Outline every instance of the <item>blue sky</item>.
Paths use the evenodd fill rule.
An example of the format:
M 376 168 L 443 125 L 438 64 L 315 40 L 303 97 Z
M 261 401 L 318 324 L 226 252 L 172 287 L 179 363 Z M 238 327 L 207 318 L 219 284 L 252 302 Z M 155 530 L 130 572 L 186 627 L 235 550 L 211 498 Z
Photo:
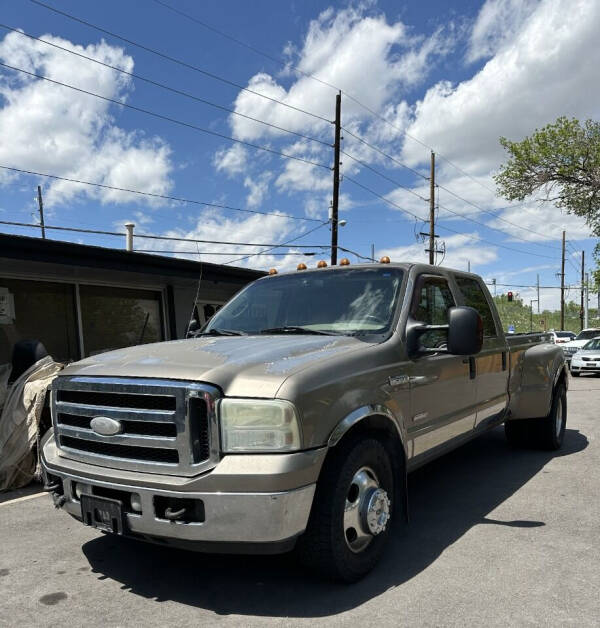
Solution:
M 518 139 L 561 115 L 598 118 L 600 103 L 597 69 L 600 59 L 596 36 L 600 22 L 600 6 L 593 0 L 500 0 L 448 2 L 271 2 L 163 0 L 168 4 L 282 61 L 280 65 L 150 0 L 136 2 L 47 0 L 58 9 L 242 86 L 332 120 L 336 90 L 305 75 L 309 74 L 338 87 L 377 113 L 377 118 L 345 94 L 342 99 L 342 123 L 345 127 L 340 208 L 347 225 L 340 230 L 340 244 L 363 255 L 388 253 L 393 259 L 426 260 L 425 247 L 414 235 L 428 228 L 420 219 L 427 216 L 428 181 L 412 172 L 428 173 L 430 146 L 438 156 L 439 240 L 447 249 L 443 264 L 473 270 L 501 284 L 534 285 L 538 273 L 542 285 L 559 285 L 561 230 L 568 230 L 567 284 L 577 284 L 580 249 L 591 263 L 594 243 L 582 221 L 534 201 L 513 206 L 494 195 L 492 175 L 504 158 L 497 137 Z M 47 224 L 120 231 L 127 220 L 135 222 L 137 232 L 233 242 L 280 243 L 302 235 L 328 219 L 331 172 L 209 135 L 0 67 L 0 164 L 43 173 L 262 212 L 292 215 L 299 220 L 180 203 L 0 171 L 0 220 L 32 222 L 37 184 L 44 188 Z M 329 166 L 333 155 L 329 146 L 278 131 L 167 91 L 46 44 L 0 29 L 0 62 L 234 138 Z M 227 108 L 326 143 L 332 142 L 333 125 L 218 81 L 25 0 L 2 3 L 2 24 Z M 224 263 L 265 248 L 136 240 L 140 248 L 197 252 L 192 258 Z M 303 258 L 291 247 L 276 250 L 287 255 L 256 256 L 236 263 L 261 268 L 290 268 L 303 259 L 311 265 L 329 253 L 315 246 L 316 257 Z M 109 237 L 51 232 L 51 237 L 121 247 L 124 241 Z M 298 245 L 328 245 L 331 235 L 326 224 L 296 241 Z M 556 307 L 558 290 L 542 290 L 542 307 Z M 35 230 L 2 226 L 4 232 L 34 235 Z M 355 139 L 357 135 L 395 159 L 390 160 Z M 513 288 L 526 299 L 535 298 L 530 288 Z M 351 182 L 371 188 L 377 196 Z

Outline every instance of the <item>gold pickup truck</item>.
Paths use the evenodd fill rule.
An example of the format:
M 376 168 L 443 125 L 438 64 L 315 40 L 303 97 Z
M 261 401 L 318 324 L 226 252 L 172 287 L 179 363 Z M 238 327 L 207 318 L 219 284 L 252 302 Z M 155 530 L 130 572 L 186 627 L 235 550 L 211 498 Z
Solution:
M 296 549 L 298 557 L 325 576 L 354 582 L 377 564 L 396 522 L 408 517 L 407 473 L 501 423 L 511 446 L 560 448 L 567 418 L 566 393 L 568 380 L 562 349 L 540 334 L 504 335 L 495 306 L 482 280 L 476 275 L 427 265 L 382 263 L 317 269 L 265 276 L 246 287 L 224 306 L 194 338 L 128 348 L 97 355 L 68 366 L 54 382 L 51 399 L 53 426 L 43 442 L 43 469 L 54 503 L 85 524 L 112 533 L 209 552 L 282 552 Z

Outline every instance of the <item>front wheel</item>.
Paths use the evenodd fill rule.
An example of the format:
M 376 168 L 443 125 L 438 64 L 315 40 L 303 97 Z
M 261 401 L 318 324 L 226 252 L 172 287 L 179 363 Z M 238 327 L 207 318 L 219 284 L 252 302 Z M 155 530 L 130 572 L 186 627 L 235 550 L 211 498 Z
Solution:
M 362 437 L 338 445 L 331 451 L 323 469 L 317 488 L 308 525 L 297 546 L 298 556 L 303 563 L 327 578 L 347 582 L 357 581 L 373 568 L 382 555 L 390 533 L 390 526 L 394 510 L 394 478 L 391 461 L 387 451 L 380 441 L 369 437 Z

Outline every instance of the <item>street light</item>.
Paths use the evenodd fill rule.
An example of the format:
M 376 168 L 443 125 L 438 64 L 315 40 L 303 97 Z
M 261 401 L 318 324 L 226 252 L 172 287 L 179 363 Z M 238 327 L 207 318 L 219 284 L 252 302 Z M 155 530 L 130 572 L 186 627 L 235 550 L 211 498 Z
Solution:
M 530 332 L 534 331 L 533 330 L 533 303 L 537 303 L 538 300 L 536 299 L 531 299 L 530 302 Z

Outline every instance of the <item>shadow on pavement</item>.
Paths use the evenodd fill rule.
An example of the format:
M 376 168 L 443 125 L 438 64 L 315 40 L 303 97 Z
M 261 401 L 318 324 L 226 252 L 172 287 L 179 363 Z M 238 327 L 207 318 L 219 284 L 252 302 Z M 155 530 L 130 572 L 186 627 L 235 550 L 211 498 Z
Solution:
M 576 430 L 566 430 L 563 449 L 559 453 L 509 449 L 501 429 L 497 429 L 416 471 L 409 478 L 411 524 L 400 526 L 385 557 L 371 574 L 355 585 L 347 586 L 328 583 L 303 570 L 295 563 L 293 555 L 275 556 L 242 556 L 198 554 L 111 536 L 99 537 L 85 544 L 82 549 L 94 572 L 121 583 L 124 590 L 159 601 L 171 600 L 224 615 L 232 614 L 262 616 L 319 617 L 336 614 L 351 609 L 380 594 L 409 580 L 432 564 L 442 552 L 475 525 L 482 524 L 534 528 L 545 522 L 527 520 L 527 511 L 521 512 L 522 520 L 500 521 L 485 517 L 532 478 L 555 456 L 566 456 L 583 450 L 588 444 L 587 438 Z

